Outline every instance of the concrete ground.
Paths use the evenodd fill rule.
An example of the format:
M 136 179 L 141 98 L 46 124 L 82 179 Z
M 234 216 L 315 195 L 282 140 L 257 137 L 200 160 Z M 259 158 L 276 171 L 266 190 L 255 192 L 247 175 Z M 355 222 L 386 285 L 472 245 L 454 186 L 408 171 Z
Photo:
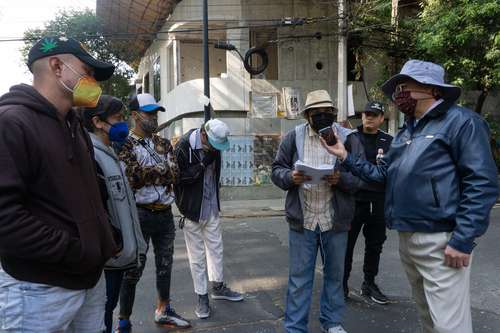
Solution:
M 173 305 L 176 311 L 192 321 L 193 328 L 182 332 L 231 333 L 262 333 L 283 332 L 283 320 L 288 271 L 287 246 L 288 228 L 282 216 L 282 201 L 267 200 L 263 201 L 225 202 L 223 209 L 223 228 L 226 280 L 231 287 L 245 294 L 246 300 L 240 303 L 232 303 L 224 301 L 211 301 L 213 316 L 206 320 L 198 320 L 193 312 L 196 301 L 193 289 L 182 231 L 178 231 L 175 246 L 175 259 L 172 285 Z M 397 233 L 389 231 L 381 262 L 380 273 L 378 277 L 379 286 L 394 300 L 393 304 L 382 306 L 366 302 L 355 294 L 349 302 L 346 316 L 345 327 L 348 332 L 371 333 L 403 332 L 408 333 L 420 332 L 415 306 L 411 300 L 410 289 L 400 263 L 397 248 Z M 492 212 L 492 223 L 486 235 L 479 240 L 475 253 L 471 280 L 474 333 L 500 333 L 500 255 L 498 243 L 500 236 L 500 206 Z M 150 250 L 144 276 L 138 286 L 133 318 L 134 332 L 178 332 L 182 331 L 155 326 L 152 320 L 156 296 L 153 254 Z M 322 277 L 320 263 L 318 264 L 308 332 L 321 332 L 318 321 L 319 311 L 319 298 Z M 350 286 L 358 290 L 362 280 L 363 243 L 362 235 L 354 257 L 354 265 Z

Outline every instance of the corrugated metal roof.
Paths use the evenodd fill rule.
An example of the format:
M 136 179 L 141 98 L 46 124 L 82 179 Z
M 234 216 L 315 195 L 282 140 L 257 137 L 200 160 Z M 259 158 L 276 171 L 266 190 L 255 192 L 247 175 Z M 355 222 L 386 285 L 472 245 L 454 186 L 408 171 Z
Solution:
M 161 28 L 170 14 L 172 13 L 176 6 L 181 0 L 96 0 L 96 12 L 97 16 L 103 23 L 106 36 L 119 51 L 118 52 L 122 59 L 132 64 L 137 63 L 141 57 L 154 40 L 155 35 Z

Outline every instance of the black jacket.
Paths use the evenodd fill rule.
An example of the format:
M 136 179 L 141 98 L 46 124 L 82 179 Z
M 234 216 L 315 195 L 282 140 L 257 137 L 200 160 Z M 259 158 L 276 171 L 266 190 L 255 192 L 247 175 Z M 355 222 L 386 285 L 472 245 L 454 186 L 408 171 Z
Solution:
M 189 140 L 190 136 L 197 129 L 192 129 L 180 139 L 175 148 L 175 154 L 180 171 L 180 176 L 178 181 L 174 186 L 174 190 L 176 197 L 176 203 L 179 210 L 182 215 L 192 221 L 199 222 L 200 215 L 203 196 L 204 180 L 204 174 L 205 170 L 199 150 L 192 149 Z M 221 167 L 221 155 L 219 151 L 216 151 L 215 164 L 216 162 L 216 192 L 219 210 L 220 210 L 219 188 Z
M 384 200 L 385 188 L 385 184 L 379 183 L 370 183 L 360 180 L 360 189 L 356 193 L 355 197 L 357 201 Z M 376 150 L 383 149 L 384 154 L 387 154 L 390 148 L 393 137 L 387 133 L 383 131 L 379 130 L 377 134 L 376 146 Z M 366 150 L 365 141 L 365 137 L 362 132 L 362 126 L 360 126 L 355 130 L 354 130 L 352 135 L 356 136 Z M 367 159 L 365 154 L 365 159 Z

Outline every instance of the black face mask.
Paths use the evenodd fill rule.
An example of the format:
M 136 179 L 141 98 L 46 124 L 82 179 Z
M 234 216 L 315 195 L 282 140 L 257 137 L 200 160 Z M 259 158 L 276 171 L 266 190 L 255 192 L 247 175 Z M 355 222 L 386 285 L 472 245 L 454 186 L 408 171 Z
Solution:
M 332 126 L 332 125 L 335 120 L 335 115 L 332 113 L 323 112 L 311 116 L 311 121 L 310 125 L 313 130 L 318 133 L 321 129 Z

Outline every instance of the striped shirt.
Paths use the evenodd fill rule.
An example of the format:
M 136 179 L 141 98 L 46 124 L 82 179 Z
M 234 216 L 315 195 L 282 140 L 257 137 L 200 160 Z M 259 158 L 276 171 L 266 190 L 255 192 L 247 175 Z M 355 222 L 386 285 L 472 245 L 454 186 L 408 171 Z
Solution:
M 206 167 L 204 174 L 203 196 L 200 215 L 199 222 L 208 222 L 211 217 L 219 218 L 219 209 L 217 191 L 216 162 L 214 162 Z M 195 143 L 194 147 L 191 147 L 196 150 L 200 156 L 202 160 L 204 156 L 203 145 L 202 145 L 200 129 L 196 129 L 191 135 L 194 139 L 190 141 Z
M 322 233 L 329 230 L 333 227 L 331 212 L 330 212 L 333 193 L 332 188 L 326 181 L 319 184 L 303 184 L 304 198 L 304 228 L 314 232 L 318 225 Z M 307 126 L 306 135 L 304 143 L 304 162 L 309 165 L 316 167 L 326 164 L 334 164 L 336 159 L 323 148 L 321 144 L 319 135 L 314 132 L 309 126 Z

